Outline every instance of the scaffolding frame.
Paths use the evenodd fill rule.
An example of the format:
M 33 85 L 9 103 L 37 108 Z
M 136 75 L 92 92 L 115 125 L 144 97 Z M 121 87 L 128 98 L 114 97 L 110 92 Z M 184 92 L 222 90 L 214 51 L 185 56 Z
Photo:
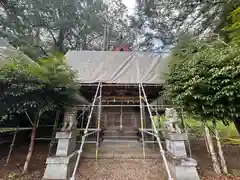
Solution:
M 100 123 L 101 113 L 102 107 L 139 107 L 140 109 L 140 124 L 141 128 L 139 128 L 142 138 L 142 149 L 144 160 L 145 158 L 145 144 L 148 143 L 155 143 L 155 141 L 146 141 L 145 143 L 144 135 L 145 133 L 151 135 L 151 136 L 156 138 L 160 149 L 160 152 L 162 156 L 169 180 L 173 180 L 173 179 L 170 172 L 165 155 L 165 152 L 161 143 L 162 141 L 160 140 L 159 133 L 160 129 L 159 128 L 157 129 L 153 119 L 152 112 L 152 111 L 156 111 L 158 115 L 157 111 L 160 107 L 161 108 L 173 107 L 173 105 L 154 105 L 150 106 L 142 83 L 138 83 L 139 95 L 139 105 L 127 104 L 113 105 L 115 104 L 102 104 L 102 90 L 103 84 L 99 81 L 97 88 L 92 104 L 88 106 L 88 108 L 91 108 L 86 127 L 84 131 L 84 136 L 83 134 L 82 139 L 80 147 L 78 151 L 78 156 L 72 176 L 70 180 L 75 180 L 75 176 L 79 163 L 81 154 L 83 151 L 83 147 L 87 136 L 97 133 L 97 139 L 96 141 L 92 141 L 92 143 L 96 143 L 96 161 L 98 158 L 99 143 Z M 92 130 L 94 131 L 88 134 L 88 130 L 92 115 L 94 107 L 98 107 L 97 126 L 97 128 Z M 144 128 L 143 115 L 143 107 L 146 107 L 148 111 L 150 117 L 152 128 L 153 129 Z M 87 107 L 86 105 L 80 105 L 77 107 Z M 98 100 L 98 106 L 96 103 L 97 98 Z M 99 92 L 99 96 L 97 96 L 98 94 Z
M 140 114 L 141 128 L 142 130 L 144 128 L 143 123 L 143 111 L 142 102 L 141 91 L 141 87 L 139 83 L 139 97 L 140 105 L 139 103 L 140 109 Z M 141 131 L 140 130 L 142 138 L 143 156 L 145 160 L 145 155 L 146 157 L 145 152 L 145 146 L 144 137 L 144 133 L 145 132 Z
M 139 105 L 133 104 L 102 104 L 102 91 L 103 87 L 112 86 L 110 85 L 102 84 L 100 81 L 97 86 L 97 87 L 93 101 L 91 105 L 78 105 L 75 107 L 83 107 L 83 111 L 76 119 L 83 118 L 85 113 L 86 111 L 90 111 L 88 117 L 87 124 L 84 129 L 82 124 L 81 127 L 76 129 L 78 131 L 83 131 L 84 133 L 81 140 L 75 142 L 80 143 L 80 147 L 78 151 L 77 150 L 78 156 L 77 161 L 72 175 L 71 180 L 75 180 L 75 175 L 78 167 L 81 155 L 83 151 L 83 147 L 85 143 L 92 143 L 96 144 L 96 160 L 98 159 L 99 143 L 101 127 L 101 121 L 102 107 L 122 107 L 136 107 L 140 107 L 140 128 L 138 129 L 141 134 L 142 138 L 142 146 L 143 158 L 145 159 L 146 155 L 145 148 L 146 143 L 155 143 L 156 141 L 145 140 L 145 133 L 156 138 L 160 149 L 160 152 L 162 156 L 168 176 L 169 180 L 172 180 L 172 178 L 166 161 L 165 152 L 163 149 L 161 142 L 165 142 L 160 140 L 159 136 L 159 132 L 165 130 L 161 128 L 156 128 L 152 115 L 152 111 L 156 112 L 158 117 L 158 110 L 172 107 L 179 108 L 179 106 L 158 104 L 154 105 L 150 105 L 148 101 L 147 96 L 145 92 L 144 85 L 141 83 L 138 84 L 139 98 Z M 97 128 L 89 128 L 92 117 L 94 107 L 98 107 L 97 120 Z M 149 114 L 152 126 L 152 128 L 146 128 L 146 124 L 145 115 L 145 109 L 142 108 L 146 108 Z M 22 128 L 17 127 L 19 128 L 15 128 L 15 132 L 11 146 L 8 159 L 9 160 L 11 153 L 17 134 Z M 53 134 L 51 138 L 36 138 L 36 140 L 51 140 L 50 145 L 57 142 Z M 86 138 L 91 135 L 96 133 L 97 135 L 96 141 L 87 141 Z M 53 133 L 60 130 L 57 126 L 55 121 L 54 125 L 45 125 L 48 126 L 53 126 Z M 191 151 L 189 139 L 188 138 L 189 151 L 191 157 Z M 184 122 L 184 127 L 185 133 L 188 133 Z M 25 130 L 30 130 L 33 128 L 23 128 Z M 131 86 L 133 86 L 137 87 L 135 84 Z M 112 85 L 113 86 L 120 86 L 118 85 Z M 121 111 L 121 117 L 122 115 L 122 109 Z M 81 123 L 83 123 L 83 119 L 82 119 Z M 132 85 L 127 85 L 128 87 Z M 151 86 L 156 86 L 155 84 Z M 95 103 L 98 101 L 98 104 Z M 123 85 L 121 86 L 127 86 Z M 122 124 L 122 119 L 121 122 Z
M 101 107 L 139 107 L 139 105 L 133 104 L 102 104 Z M 169 105 L 151 105 L 151 109 L 154 107 L 158 108 L 156 109 L 165 108 L 163 109 L 167 108 L 176 107 L 176 108 L 179 106 Z M 86 105 L 88 106 L 84 105 L 79 105 L 76 107 L 89 107 L 94 106 L 98 107 L 98 105 Z M 142 105 L 142 107 L 147 107 L 147 105 Z
M 96 161 L 98 158 L 99 142 L 100 130 L 101 114 L 102 109 L 101 104 L 102 106 L 102 100 L 101 102 L 102 98 L 102 83 L 100 83 L 99 98 L 98 106 L 98 110 L 97 125 L 97 130 L 98 128 L 96 143 Z
M 70 180 L 75 180 L 75 176 L 77 171 L 77 169 L 79 165 L 80 158 L 83 151 L 83 147 L 87 136 L 88 137 L 90 135 L 100 132 L 100 122 L 98 123 L 99 125 L 99 129 L 95 129 L 93 132 L 89 133 L 88 132 L 89 127 L 93 112 L 94 106 L 97 100 L 98 99 L 101 99 L 102 84 L 103 83 L 99 82 L 97 88 L 92 104 L 88 118 L 87 124 L 85 129 L 84 132 L 84 136 L 83 134 L 82 139 L 80 147 L 78 151 L 77 152 L 77 160 L 71 177 Z M 101 101 L 99 100 L 99 105 L 98 103 L 99 109 L 99 113 L 101 116 Z M 96 151 L 96 160 L 97 158 L 98 150 L 98 146 L 99 142 L 97 140 Z M 98 97 L 98 93 L 100 93 L 100 96 Z M 98 139 L 99 141 L 99 138 Z
M 140 98 L 144 100 L 147 106 L 148 111 L 150 116 L 150 118 L 154 132 L 155 133 L 151 133 L 150 135 L 155 136 L 157 140 L 160 150 L 160 152 L 162 156 L 164 162 L 165 168 L 167 172 L 168 178 L 169 180 L 173 180 L 172 176 L 171 175 L 169 167 L 165 156 L 165 152 L 162 146 L 161 141 L 159 135 L 159 131 L 158 131 L 154 122 L 154 121 L 150 107 L 150 103 L 149 105 L 146 94 L 143 86 L 141 82 L 139 85 L 142 91 L 143 95 L 143 97 L 141 96 Z M 141 132 L 145 132 L 145 133 L 149 131 L 144 131 L 144 129 L 142 129 Z

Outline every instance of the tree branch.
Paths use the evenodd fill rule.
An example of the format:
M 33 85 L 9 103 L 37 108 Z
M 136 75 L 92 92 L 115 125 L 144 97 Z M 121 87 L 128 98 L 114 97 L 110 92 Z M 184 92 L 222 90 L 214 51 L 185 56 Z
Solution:
M 57 41 L 53 33 L 48 26 L 44 23 L 44 27 L 46 27 L 48 32 L 49 32 L 53 39 L 56 47 L 57 45 Z

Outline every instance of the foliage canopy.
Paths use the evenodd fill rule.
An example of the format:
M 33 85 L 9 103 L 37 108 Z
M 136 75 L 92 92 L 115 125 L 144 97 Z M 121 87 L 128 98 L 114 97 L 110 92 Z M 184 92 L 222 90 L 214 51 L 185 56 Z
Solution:
M 208 37 L 208 39 L 200 39 L 183 36 L 177 45 L 172 51 L 169 78 L 167 81 L 167 88 L 169 95 L 173 100 L 176 103 L 182 106 L 187 111 L 198 116 L 208 118 L 213 117 L 219 119 L 225 119 L 234 120 L 240 117 L 240 61 L 239 24 L 240 20 L 239 15 L 239 7 L 230 14 L 231 24 L 229 21 L 227 27 L 223 29 L 231 39 L 227 45 L 219 36 L 215 37 Z
M 215 117 L 221 119 L 227 118 L 232 120 L 240 116 L 240 48 L 239 44 L 235 43 L 228 45 L 218 41 L 209 42 L 192 39 L 184 42 L 180 42 L 173 52 L 172 55 L 172 62 L 168 81 L 167 85 L 170 97 L 173 97 L 174 102 L 184 107 L 185 110 L 202 117 Z
M 3 91 L 0 96 L 1 105 L 1 110 L 4 110 L 4 114 L 12 115 L 16 113 L 31 112 L 35 112 L 36 116 L 40 116 L 43 112 L 57 108 L 65 106 L 69 103 L 73 103 L 75 95 L 78 91 L 77 85 L 75 82 L 75 74 L 66 64 L 65 60 L 62 55 L 58 54 L 47 58 L 42 59 L 37 63 L 26 63 L 20 59 L 16 57 L 8 57 L 9 63 L 2 67 L 0 73 L 0 83 L 3 87 Z

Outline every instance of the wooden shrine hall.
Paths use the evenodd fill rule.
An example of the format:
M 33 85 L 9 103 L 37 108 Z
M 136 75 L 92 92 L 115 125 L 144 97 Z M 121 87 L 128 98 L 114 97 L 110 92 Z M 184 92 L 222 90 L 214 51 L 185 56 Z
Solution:
M 113 51 L 69 51 L 66 55 L 67 60 L 69 65 L 78 72 L 80 88 L 80 94 L 90 103 L 96 101 L 94 107 L 98 106 L 99 100 L 101 104 L 101 117 L 98 118 L 98 108 L 94 108 L 92 119 L 90 126 L 92 128 L 97 126 L 97 118 L 100 119 L 100 127 L 104 129 L 119 129 L 117 128 L 138 129 L 140 126 L 140 93 L 143 97 L 142 87 L 143 89 L 149 104 L 155 102 L 154 108 L 160 110 L 161 110 L 160 105 L 166 103 L 164 99 L 159 98 L 161 91 L 162 93 L 164 82 L 164 73 L 167 72 L 167 59 L 161 57 L 160 55 L 146 52 L 134 52 L 130 50 L 129 46 L 125 45 L 121 45 Z M 147 113 L 146 102 L 141 100 L 143 108 L 143 115 Z M 145 118 L 142 119 L 146 119 L 145 124 L 150 124 L 150 120 Z M 98 100 L 94 99 L 98 90 Z M 90 106 L 85 104 L 79 106 L 84 107 Z

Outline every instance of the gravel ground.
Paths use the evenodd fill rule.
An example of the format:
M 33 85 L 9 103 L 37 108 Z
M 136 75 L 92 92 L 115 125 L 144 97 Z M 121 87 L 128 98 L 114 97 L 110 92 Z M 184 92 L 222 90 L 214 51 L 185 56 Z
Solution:
M 138 179 L 145 180 L 165 180 L 166 178 L 166 174 L 162 163 L 158 160 L 144 160 L 146 161 L 139 159 L 140 160 L 135 159 L 123 160 L 105 159 L 101 159 L 97 161 L 93 160 L 85 159 L 87 160 L 83 160 L 80 166 L 78 174 L 78 179 L 85 180 L 140 180 Z
M 167 179 L 165 169 L 161 161 L 154 159 L 148 159 L 145 161 L 141 159 L 99 159 L 96 163 L 95 159 L 81 159 L 81 163 L 77 175 L 79 180 L 141 180 L 163 180 Z M 21 171 L 23 167 L 26 156 L 28 149 L 28 143 L 14 147 L 11 159 L 8 166 L 4 166 L 4 165 L 9 148 L 9 146 L 0 146 L 0 180 L 41 180 L 44 172 L 45 165 L 45 161 L 47 157 L 48 147 L 48 143 L 37 143 L 35 149 L 34 154 L 31 161 L 28 174 L 21 176 Z M 230 145 L 224 146 L 224 152 L 228 167 L 230 173 L 236 175 L 220 176 L 216 177 L 212 171 L 212 164 L 211 157 L 207 153 L 204 141 L 199 141 L 191 142 L 193 154 L 198 161 L 201 180 L 240 180 L 240 147 L 235 145 Z

